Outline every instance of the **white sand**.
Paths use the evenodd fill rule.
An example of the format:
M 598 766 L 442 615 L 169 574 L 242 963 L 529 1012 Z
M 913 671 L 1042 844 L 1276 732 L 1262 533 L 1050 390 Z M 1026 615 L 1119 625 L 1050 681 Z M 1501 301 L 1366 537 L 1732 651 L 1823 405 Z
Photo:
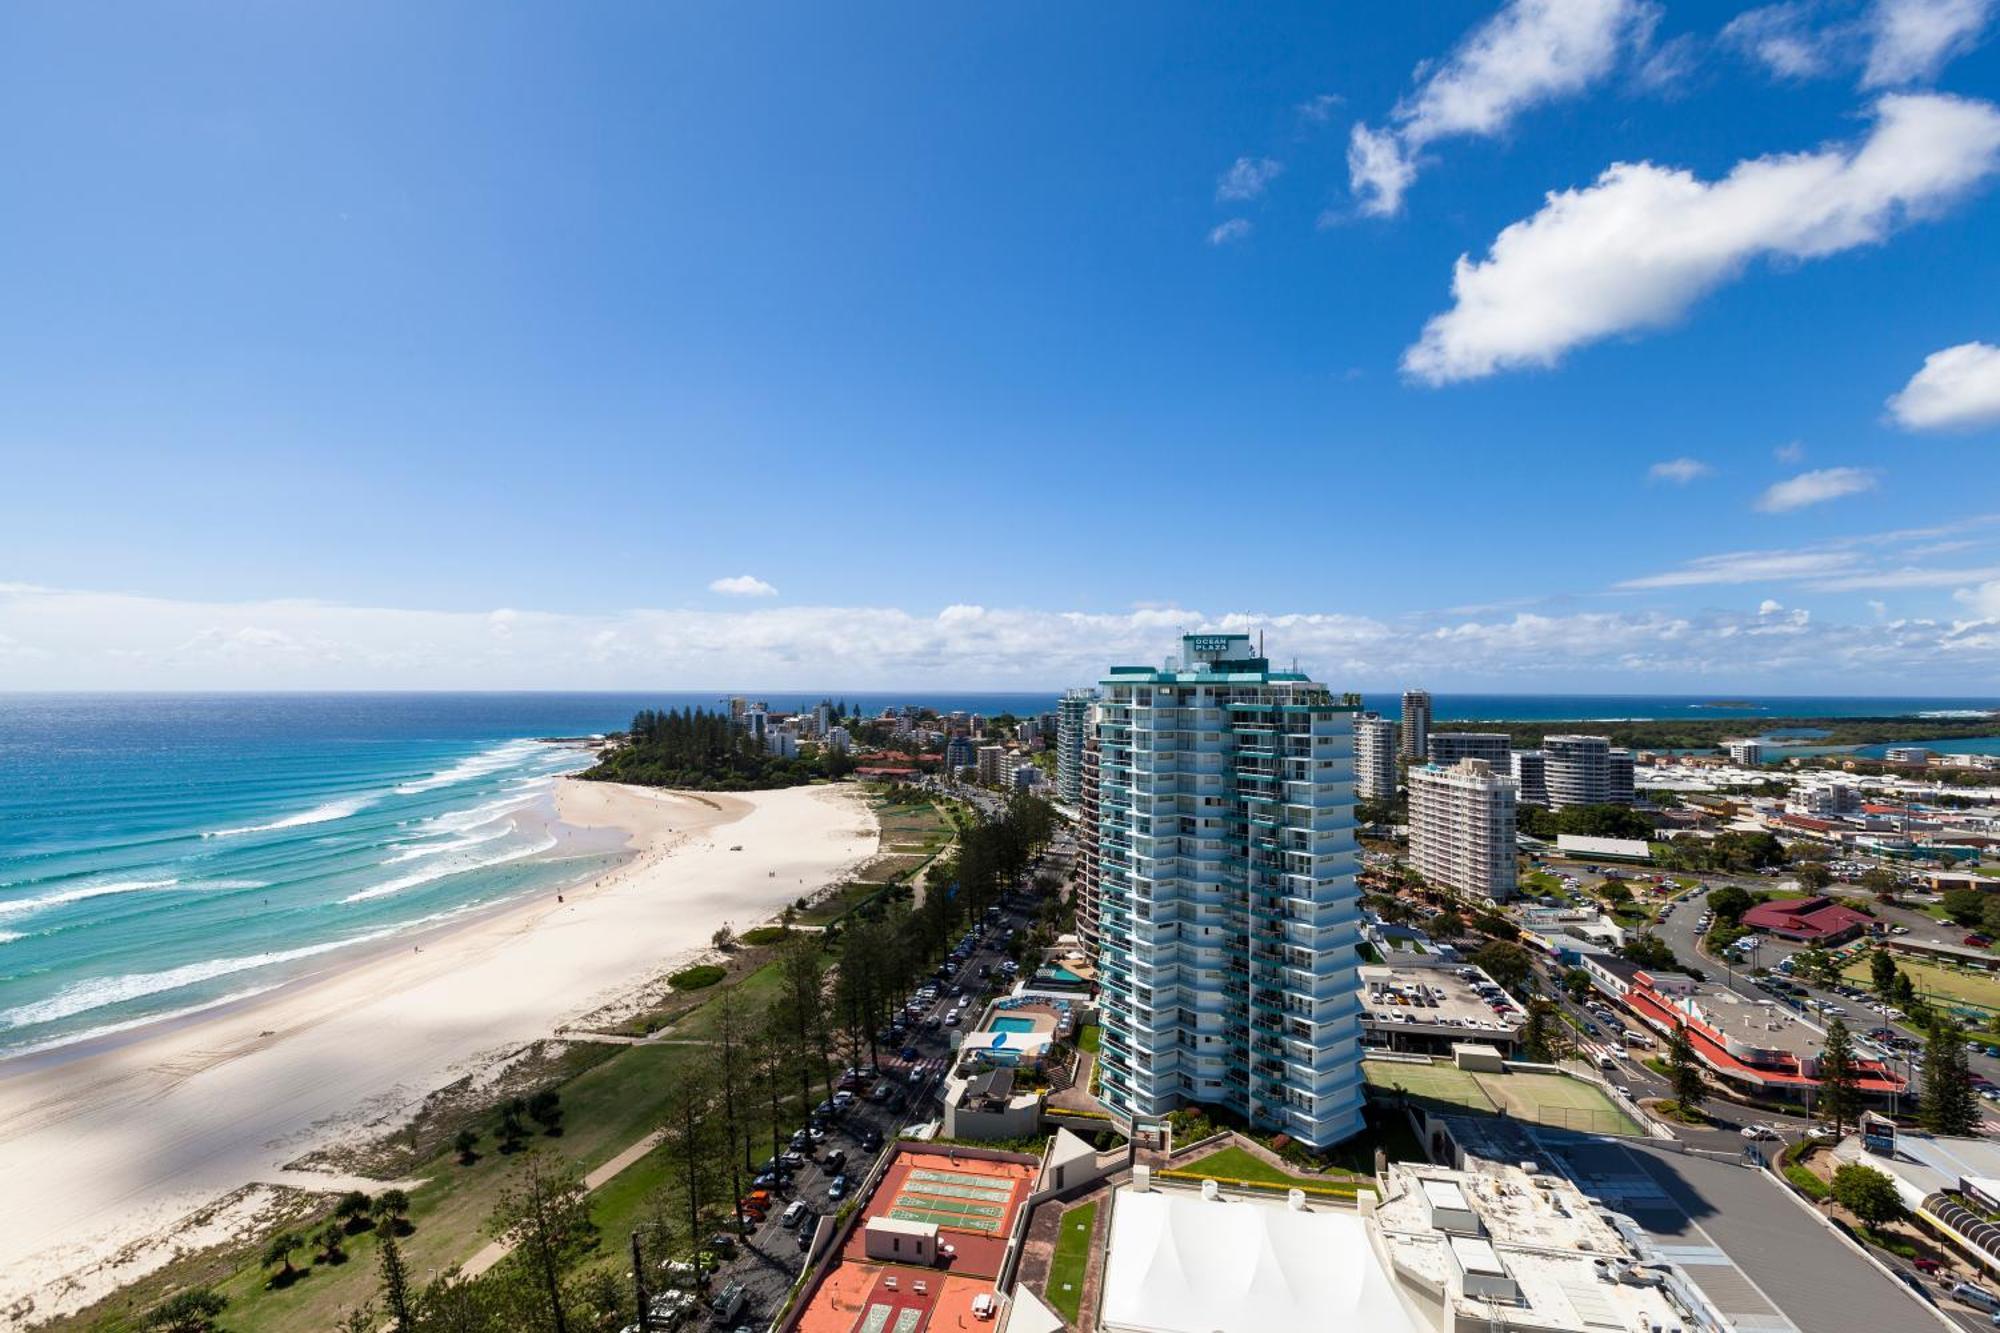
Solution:
M 752 926 L 877 849 L 876 821 L 852 793 L 826 787 L 698 798 L 571 781 L 558 785 L 556 834 L 564 841 L 602 843 L 606 836 L 576 830 L 619 829 L 630 835 L 636 858 L 555 902 L 553 894 L 424 938 L 421 952 L 404 949 L 346 962 L 238 1008 L 161 1029 L 105 1051 L 12 1075 L 0 1064 L 0 1247 L 0 1327 L 12 1327 L 31 1298 L 36 1319 L 80 1307 L 171 1257 L 169 1247 L 143 1244 L 188 1215 L 255 1181 L 300 1185 L 302 1175 L 279 1168 L 317 1146 L 399 1123 L 431 1092 L 653 978 L 676 958 L 703 947 L 717 925 Z

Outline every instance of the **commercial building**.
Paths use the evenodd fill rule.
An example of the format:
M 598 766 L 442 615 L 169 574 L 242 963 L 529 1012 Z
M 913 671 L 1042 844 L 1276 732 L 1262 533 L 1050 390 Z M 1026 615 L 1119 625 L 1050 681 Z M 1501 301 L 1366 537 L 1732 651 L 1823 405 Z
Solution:
M 1080 803 L 1082 796 L 1082 758 L 1085 739 L 1090 729 L 1092 709 L 1096 699 L 1096 692 L 1088 689 L 1072 689 L 1065 692 L 1058 705 L 1056 742 L 1057 760 L 1056 798 L 1059 803 L 1074 808 Z
M 1726 751 L 1732 762 L 1747 768 L 1753 768 L 1762 764 L 1764 756 L 1764 747 L 1761 741 L 1754 739 L 1729 740 L 1725 744 Z
M 1693 1052 L 1716 1077 L 1754 1095 L 1806 1099 L 1818 1088 L 1821 1036 L 1788 1007 L 1772 1001 L 1751 1001 L 1724 987 L 1697 982 L 1685 975 L 1640 969 L 1624 982 L 1623 1003 L 1647 1026 L 1665 1038 L 1684 1025 Z M 1885 1099 L 1906 1090 L 1907 1080 L 1882 1061 L 1857 1058 L 1855 1088 L 1864 1097 Z
M 1432 698 L 1426 690 L 1404 691 L 1402 698 L 1401 752 L 1404 757 L 1421 760 L 1427 758 L 1429 737 L 1432 718 Z
M 1153 1117 L 1189 1103 L 1218 1104 L 1317 1148 L 1339 1142 L 1362 1128 L 1356 971 L 1360 918 L 1355 873 L 1352 710 L 1300 672 L 1275 670 L 1243 634 L 1185 636 L 1178 664 L 1114 667 L 1105 679 L 1099 738 L 1099 961 L 1103 1003 L 1100 1096 L 1117 1111 Z
M 1632 804 L 1634 799 L 1633 762 L 1630 750 L 1616 749 L 1602 736 L 1566 735 L 1545 737 L 1542 746 L 1544 782 L 1550 806 L 1555 809 L 1592 804 Z
M 1801 899 L 1772 901 L 1757 904 L 1742 913 L 1741 924 L 1753 930 L 1821 946 L 1837 945 L 1857 937 L 1874 924 L 1871 918 L 1824 895 Z
M 1361 799 L 1375 801 L 1393 800 L 1397 789 L 1399 769 L 1395 722 L 1371 712 L 1359 715 L 1354 722 L 1356 791 Z
M 1511 771 L 1517 785 L 1517 797 L 1520 802 L 1546 806 L 1550 802 L 1546 779 L 1546 762 L 1544 753 L 1539 750 L 1515 751 L 1510 755 Z
M 1494 902 L 1504 902 L 1515 896 L 1517 855 L 1515 838 L 1517 789 L 1513 779 L 1496 772 L 1486 760 L 1473 758 L 1448 767 L 1432 764 L 1410 770 L 1410 844 L 1412 865 L 1433 886 L 1452 889 Z
M 1835 816 L 1860 814 L 1863 803 L 1862 791 L 1854 783 L 1829 779 L 1799 783 L 1788 793 L 1785 806 L 1787 813 L 1822 819 Z
M 1502 733 L 1451 732 L 1432 732 L 1428 742 L 1428 760 L 1433 764 L 1449 767 L 1463 759 L 1474 758 L 1485 761 L 1498 773 L 1511 774 L 1511 737 Z

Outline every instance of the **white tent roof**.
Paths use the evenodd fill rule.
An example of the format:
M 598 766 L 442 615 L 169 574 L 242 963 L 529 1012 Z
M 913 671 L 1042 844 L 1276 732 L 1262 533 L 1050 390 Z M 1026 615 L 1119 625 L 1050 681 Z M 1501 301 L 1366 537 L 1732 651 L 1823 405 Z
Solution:
M 1272 1333 L 1276 1330 L 1334 1333 L 1429 1333 L 1402 1304 L 1356 1213 L 1320 1207 L 1294 1212 L 1284 1201 L 1230 1197 L 1206 1201 L 1193 1191 L 1157 1188 L 1140 1194 L 1127 1187 L 1116 1192 L 1101 1302 L 1100 1327 L 1120 1333 Z

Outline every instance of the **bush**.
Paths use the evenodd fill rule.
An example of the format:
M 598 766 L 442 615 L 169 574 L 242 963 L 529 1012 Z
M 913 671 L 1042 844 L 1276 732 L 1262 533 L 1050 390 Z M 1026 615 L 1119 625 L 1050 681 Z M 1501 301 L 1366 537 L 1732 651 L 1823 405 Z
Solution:
M 701 964 L 684 969 L 669 976 L 668 983 L 676 991 L 691 991 L 713 986 L 726 977 L 726 968 L 711 964 Z
M 1782 1169 L 1786 1179 L 1809 1198 L 1819 1201 L 1830 1197 L 1831 1191 L 1827 1184 L 1817 1176 L 1803 1166 L 1788 1163 Z
M 741 943 L 752 946 L 761 946 L 775 943 L 785 938 L 787 933 L 784 927 L 775 925 L 757 927 L 746 931 L 737 937 Z

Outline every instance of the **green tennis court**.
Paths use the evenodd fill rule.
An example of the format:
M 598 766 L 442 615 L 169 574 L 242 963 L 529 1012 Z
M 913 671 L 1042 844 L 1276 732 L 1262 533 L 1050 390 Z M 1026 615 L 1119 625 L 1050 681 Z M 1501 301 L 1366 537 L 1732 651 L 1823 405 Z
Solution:
M 1000 1226 L 999 1216 L 977 1217 L 933 1209 L 905 1206 L 900 1203 L 889 1210 L 889 1216 L 899 1220 L 911 1221 L 964 1230 L 998 1233 Z

